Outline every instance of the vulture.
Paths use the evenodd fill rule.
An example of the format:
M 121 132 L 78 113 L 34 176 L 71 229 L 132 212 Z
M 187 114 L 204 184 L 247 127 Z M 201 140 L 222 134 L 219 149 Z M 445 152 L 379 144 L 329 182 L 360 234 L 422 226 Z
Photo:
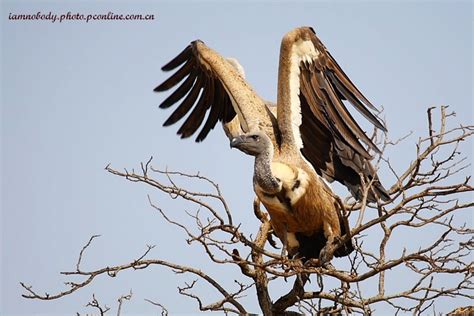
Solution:
M 357 200 L 363 197 L 363 184 L 369 184 L 370 188 L 366 197 L 368 202 L 390 199 L 389 195 L 380 182 L 370 161 L 372 157 L 371 152 L 381 153 L 377 147 L 361 128 L 345 105 L 350 104 L 378 129 L 386 131 L 385 127 L 376 115 L 377 110 L 362 94 L 343 71 L 310 27 L 299 27 L 285 34 L 281 43 L 279 60 L 277 101 L 275 105 L 262 99 L 246 81 L 243 69 L 235 59 L 225 58 L 199 40 L 193 41 L 178 55 L 161 68 L 165 71 L 178 70 L 153 90 L 159 93 L 176 87 L 172 93 L 160 104 L 160 108 L 166 109 L 179 103 L 163 125 L 168 126 L 174 124 L 187 115 L 177 133 L 182 138 L 190 137 L 200 129 L 196 138 L 197 142 L 203 141 L 219 120 L 232 146 L 247 154 L 255 157 L 253 183 L 255 194 L 269 213 L 273 231 L 280 240 L 290 256 L 307 259 L 318 258 L 322 264 L 330 261 L 333 256 L 347 256 L 353 249 L 351 238 L 338 248 L 333 246 L 344 235 L 350 233 L 347 218 L 342 214 L 341 205 L 327 182 L 337 181 L 345 185 Z

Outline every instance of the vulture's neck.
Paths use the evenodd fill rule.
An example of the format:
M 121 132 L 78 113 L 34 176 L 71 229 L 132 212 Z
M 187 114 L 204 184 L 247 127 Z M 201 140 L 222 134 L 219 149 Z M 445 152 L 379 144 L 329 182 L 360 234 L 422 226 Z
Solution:
M 271 165 L 273 157 L 273 148 L 270 146 L 267 150 L 256 156 L 254 166 L 254 178 L 256 182 L 263 191 L 269 194 L 275 194 L 281 190 L 281 182 L 273 174 L 271 169 Z

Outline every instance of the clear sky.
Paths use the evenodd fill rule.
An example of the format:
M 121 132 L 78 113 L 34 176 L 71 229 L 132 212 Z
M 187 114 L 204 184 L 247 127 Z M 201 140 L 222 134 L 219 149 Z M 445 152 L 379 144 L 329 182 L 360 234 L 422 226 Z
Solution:
M 94 292 L 103 303 L 114 306 L 117 297 L 133 289 L 134 299 L 123 308 L 130 314 L 156 314 L 156 308 L 145 302 L 144 298 L 160 301 L 174 314 L 195 312 L 197 304 L 176 294 L 176 286 L 192 278 L 177 276 L 163 268 L 155 267 L 142 271 L 122 273 L 118 278 L 99 277 L 93 285 L 59 301 L 46 302 L 21 299 L 20 281 L 32 284 L 37 290 L 53 292 L 63 289 L 63 279 L 57 272 L 74 268 L 81 246 L 94 234 L 102 234 L 84 258 L 85 267 L 92 268 L 127 262 L 139 256 L 148 244 L 157 244 L 151 256 L 183 263 L 193 263 L 224 279 L 237 271 L 208 266 L 199 259 L 199 249 L 189 248 L 183 240 L 184 236 L 168 226 L 148 205 L 147 192 L 165 210 L 179 214 L 184 206 L 148 188 L 108 174 L 103 168 L 109 163 L 116 168 L 138 168 L 140 162 L 154 156 L 155 167 L 205 174 L 219 183 L 233 210 L 235 219 L 248 232 L 255 231 L 258 224 L 251 210 L 253 195 L 251 183 L 252 159 L 230 148 L 221 128 L 216 128 L 204 143 L 196 144 L 191 140 L 182 141 L 175 135 L 177 127 L 160 127 L 170 113 L 156 107 L 166 95 L 155 94 L 151 90 L 166 77 L 159 68 L 179 52 L 191 41 L 199 38 L 224 55 L 237 58 L 245 68 L 248 80 L 263 98 L 275 100 L 279 44 L 284 33 L 297 26 L 312 25 L 320 38 L 346 72 L 373 103 L 384 107 L 390 138 L 397 139 L 412 130 L 415 134 L 397 149 L 386 153 L 399 171 L 413 159 L 418 135 L 426 135 L 426 108 L 435 105 L 449 105 L 458 114 L 455 123 L 473 124 L 472 75 L 473 6 L 470 1 L 425 1 L 247 2 L 227 1 L 217 2 L 86 1 L 2 1 L 1 22 L 1 104 L 2 108 L 1 153 L 1 274 L 0 315 L 59 314 L 93 311 L 84 307 Z M 105 14 L 109 12 L 155 14 L 153 21 L 18 21 L 9 20 L 9 13 L 34 14 L 39 11 L 57 13 Z M 448 311 L 462 303 L 447 299 L 440 304 L 438 311 Z M 380 170 L 381 179 L 389 188 L 393 181 L 388 170 Z M 463 148 L 472 160 L 471 142 Z M 399 244 L 414 243 L 408 237 Z M 472 215 L 465 220 L 472 225 Z

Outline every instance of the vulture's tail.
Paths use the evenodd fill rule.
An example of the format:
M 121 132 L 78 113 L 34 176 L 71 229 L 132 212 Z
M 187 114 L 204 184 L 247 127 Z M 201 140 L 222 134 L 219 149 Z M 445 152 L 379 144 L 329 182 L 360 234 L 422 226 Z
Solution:
M 390 200 L 390 196 L 388 192 L 384 187 L 380 181 L 377 175 L 375 175 L 375 179 L 372 178 L 372 174 L 368 176 L 365 176 L 364 182 L 372 184 L 368 192 L 367 197 L 367 202 L 376 202 L 379 200 L 386 201 Z M 357 183 L 354 185 L 348 186 L 351 192 L 355 199 L 361 201 L 363 197 L 362 185 L 360 177 L 357 177 Z
M 380 181 L 375 169 L 368 161 L 363 161 L 359 155 L 353 155 L 349 161 L 349 159 L 344 159 L 339 156 L 333 156 L 333 159 L 335 167 L 334 174 L 328 180 L 336 180 L 344 184 L 349 190 L 355 199 L 362 200 L 364 187 L 363 183 L 371 185 L 367 195 L 367 202 L 375 202 L 379 200 L 388 201 L 391 197 Z

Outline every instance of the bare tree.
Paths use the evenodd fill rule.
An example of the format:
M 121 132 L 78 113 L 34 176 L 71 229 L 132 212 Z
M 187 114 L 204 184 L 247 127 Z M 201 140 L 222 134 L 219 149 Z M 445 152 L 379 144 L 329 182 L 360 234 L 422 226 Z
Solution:
M 182 199 L 199 206 L 197 212 L 186 212 L 193 225 L 175 219 L 174 214 L 161 209 L 149 195 L 149 203 L 169 224 L 184 232 L 188 243 L 201 245 L 204 256 L 217 265 L 237 265 L 242 275 L 235 275 L 235 286 L 226 289 L 222 282 L 201 269 L 164 260 L 148 258 L 153 246 L 148 246 L 141 256 L 126 263 L 89 270 L 81 268 L 83 254 L 97 236 L 92 236 L 80 252 L 75 269 L 60 274 L 73 277 L 83 277 L 81 282 L 67 282 L 65 291 L 53 294 L 41 294 L 30 286 L 20 283 L 26 292 L 22 296 L 30 299 L 53 300 L 69 295 L 93 282 L 95 278 L 103 275 L 116 276 L 122 271 L 144 269 L 154 265 L 164 266 L 178 273 L 194 275 L 196 280 L 177 288 L 180 294 L 196 301 L 199 310 L 241 314 L 248 314 L 249 310 L 242 304 L 240 298 L 244 295 L 255 295 L 263 315 L 324 314 L 372 314 L 379 304 L 389 304 L 395 314 L 406 312 L 418 314 L 428 311 L 436 314 L 435 302 L 444 297 L 461 297 L 472 299 L 472 264 L 470 255 L 473 245 L 473 231 L 464 220 L 473 207 L 471 177 L 469 173 L 470 162 L 459 150 L 460 143 L 470 140 L 474 127 L 461 125 L 448 128 L 448 120 L 454 115 L 441 106 L 438 127 L 434 123 L 433 108 L 428 109 L 428 134 L 416 143 L 416 155 L 403 173 L 396 172 L 390 160 L 382 157 L 378 160 L 379 166 L 390 169 L 397 180 L 390 190 L 391 201 L 367 204 L 365 197 L 360 203 L 348 198 L 340 203 L 354 228 L 340 240 L 341 244 L 351 237 L 355 239 L 355 250 L 346 263 L 321 267 L 316 258 L 304 263 L 297 259 L 288 259 L 272 248 L 276 247 L 268 214 L 260 208 L 259 200 L 254 201 L 254 213 L 261 223 L 253 237 L 244 233 L 239 225 L 234 224 L 231 210 L 216 183 L 202 175 L 159 170 L 151 165 L 152 159 L 142 164 L 139 171 L 120 171 L 107 165 L 106 170 L 114 175 L 150 186 L 174 199 Z M 195 288 L 196 282 L 203 282 L 221 294 L 212 302 L 205 302 Z M 274 282 L 283 279 L 293 281 L 285 295 L 272 297 L 269 290 Z M 199 181 L 203 187 L 210 186 L 209 192 L 197 192 L 176 184 L 180 180 L 188 178 Z M 390 282 L 392 269 L 404 269 L 408 276 L 401 290 Z M 408 234 L 423 236 L 410 245 L 401 245 L 402 236 Z M 109 308 L 100 306 L 95 297 L 89 304 L 105 314 Z M 393 142 L 382 139 L 383 147 L 396 146 L 404 139 Z M 440 278 L 450 275 L 448 287 L 440 285 Z M 169 312 L 159 303 L 147 300 L 161 309 L 163 316 Z M 119 298 L 118 315 L 123 301 L 131 298 L 132 292 L 127 296 Z M 365 193 L 369 190 L 371 183 L 365 183 Z M 308 285 L 310 278 L 316 281 Z

